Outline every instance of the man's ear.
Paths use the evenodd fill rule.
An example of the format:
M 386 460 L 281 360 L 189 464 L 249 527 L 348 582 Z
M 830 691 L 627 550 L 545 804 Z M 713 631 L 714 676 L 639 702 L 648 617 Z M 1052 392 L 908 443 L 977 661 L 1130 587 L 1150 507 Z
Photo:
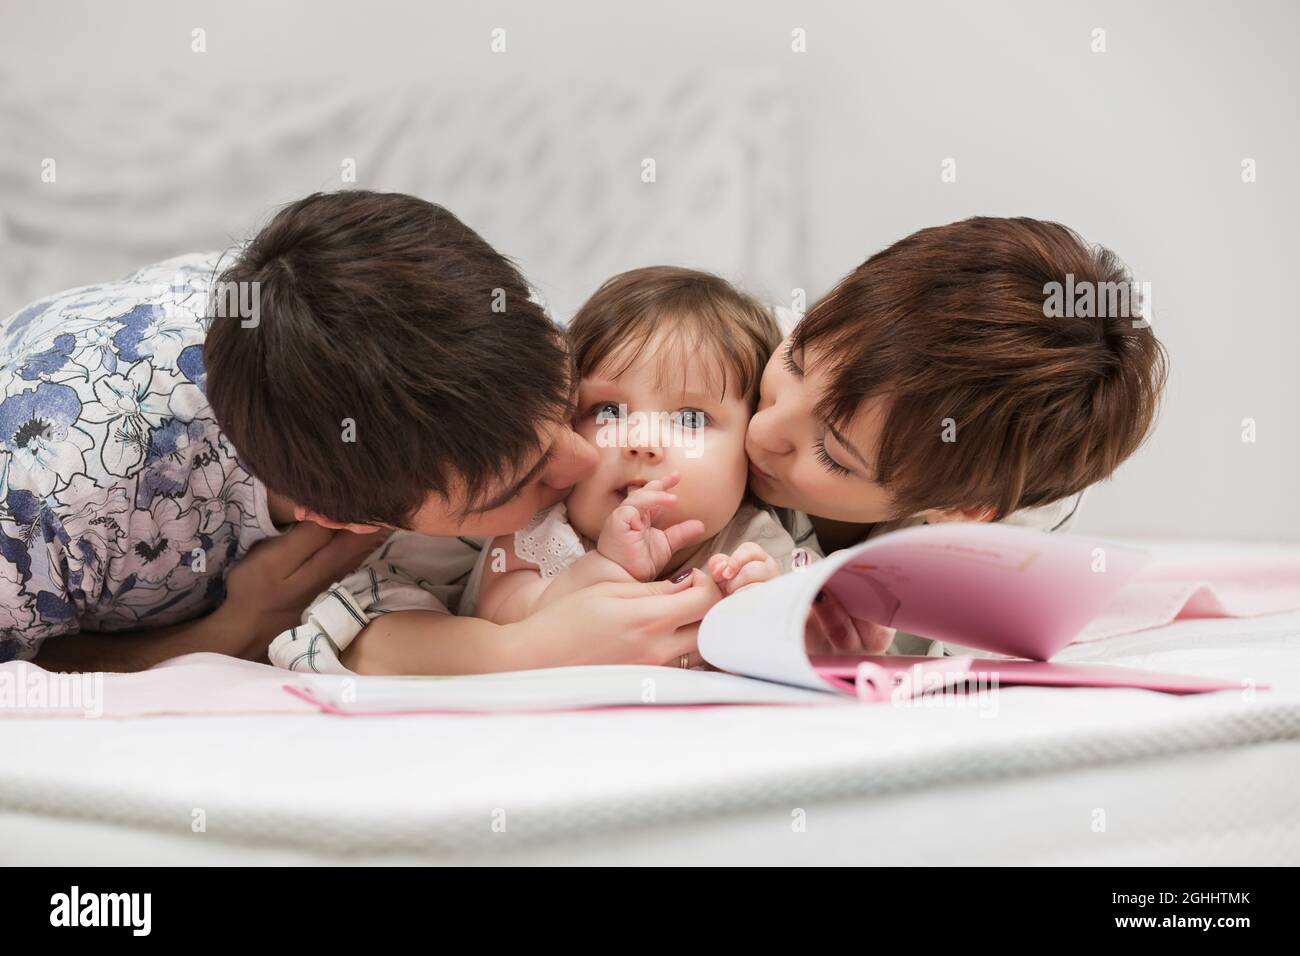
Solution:
M 996 515 L 996 509 L 992 507 L 986 508 L 956 509 L 939 510 L 941 509 L 934 509 L 923 512 L 916 516 L 924 519 L 927 524 L 936 524 L 950 522 L 987 522 L 993 520 Z
M 309 521 L 326 528 L 338 530 L 346 530 L 358 534 L 370 534 L 382 530 L 380 526 L 363 524 L 343 523 L 330 520 L 308 509 L 305 506 L 294 504 L 294 521 Z

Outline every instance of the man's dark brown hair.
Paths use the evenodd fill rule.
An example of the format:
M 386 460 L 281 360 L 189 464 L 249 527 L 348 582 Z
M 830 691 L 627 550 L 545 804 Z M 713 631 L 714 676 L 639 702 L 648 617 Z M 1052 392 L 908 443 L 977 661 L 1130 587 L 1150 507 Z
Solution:
M 518 269 L 446 209 L 409 195 L 350 190 L 309 196 L 282 209 L 217 280 L 222 283 L 258 283 L 260 313 L 255 326 L 236 318 L 212 318 L 204 348 L 208 398 L 222 429 L 248 470 L 272 490 L 334 521 L 405 526 L 432 491 L 466 512 L 540 456 L 539 433 L 544 423 L 566 419 L 571 397 L 570 363 L 562 333 L 534 301 Z M 346 419 L 355 422 L 354 442 L 344 441 Z
M 1089 245 L 1063 225 L 1035 220 L 979 217 L 915 233 L 868 259 L 811 309 L 794 333 L 791 345 L 829 363 L 829 385 L 815 409 L 819 417 L 843 428 L 869 398 L 881 397 L 887 410 L 874 475 L 893 494 L 898 518 L 935 508 L 993 508 L 997 517 L 1071 495 L 1108 476 L 1143 443 L 1153 424 L 1168 370 L 1165 350 L 1134 307 L 1125 315 L 1063 317 L 1048 305 L 1050 283 L 1096 284 L 1133 282 L 1127 271 L 1111 251 Z M 955 426 L 955 441 L 944 441 L 946 418 Z

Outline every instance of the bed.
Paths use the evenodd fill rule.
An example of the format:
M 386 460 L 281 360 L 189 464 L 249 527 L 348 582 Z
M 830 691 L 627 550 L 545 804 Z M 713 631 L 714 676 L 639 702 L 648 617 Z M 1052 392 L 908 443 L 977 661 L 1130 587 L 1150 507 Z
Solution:
M 454 715 L 346 718 L 313 713 L 86 720 L 11 718 L 0 722 L 5 758 L 0 765 L 0 862 L 11 864 L 711 864 L 1300 864 L 1300 615 L 1299 611 L 1247 619 L 1194 619 L 1068 648 L 1056 659 L 1104 662 L 1233 680 L 1241 690 L 1182 697 L 1132 690 L 1002 688 L 993 711 L 941 701 L 913 706 L 727 707 L 480 716 Z

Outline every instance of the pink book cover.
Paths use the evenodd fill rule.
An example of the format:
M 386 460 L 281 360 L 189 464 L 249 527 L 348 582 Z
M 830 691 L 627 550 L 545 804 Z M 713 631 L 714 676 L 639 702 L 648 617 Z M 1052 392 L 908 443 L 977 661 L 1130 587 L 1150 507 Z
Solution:
M 957 523 L 904 529 L 836 553 L 805 568 L 730 597 L 712 608 L 700 628 L 700 650 L 709 663 L 734 673 L 874 700 L 892 699 L 968 682 L 978 673 L 1001 686 L 1124 687 L 1183 694 L 1235 689 L 1238 684 L 1096 664 L 1048 663 L 1138 579 L 1149 558 L 1146 551 L 1119 543 L 996 524 Z M 823 590 L 833 595 L 853 617 L 1000 656 L 911 658 L 895 656 L 809 658 L 802 635 L 812 601 Z
M 811 660 L 818 674 L 842 693 L 852 694 L 865 701 L 896 701 L 936 692 L 976 693 L 1008 686 L 1034 686 L 1064 688 L 1135 688 L 1174 694 L 1189 694 L 1242 688 L 1240 683 L 1183 675 L 1165 674 L 1109 665 L 959 657 L 880 656 L 814 656 Z

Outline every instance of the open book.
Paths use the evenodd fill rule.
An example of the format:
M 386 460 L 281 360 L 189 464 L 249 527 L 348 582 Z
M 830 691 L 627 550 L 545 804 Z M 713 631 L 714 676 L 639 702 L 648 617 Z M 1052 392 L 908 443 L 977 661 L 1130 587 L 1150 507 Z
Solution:
M 811 704 L 900 700 L 979 682 L 979 686 L 1133 687 L 1177 694 L 1237 688 L 1234 683 L 1099 665 L 1047 663 L 1117 596 L 1147 560 L 1146 552 L 1116 543 L 996 524 L 949 523 L 900 530 L 833 554 L 822 561 L 735 594 L 718 603 L 700 623 L 699 648 L 704 659 L 725 673 L 659 667 L 589 666 L 457 677 L 303 677 L 285 688 L 336 714 L 361 714 L 455 711 L 551 710 L 648 705 Z M 817 656 L 807 653 L 804 628 L 813 601 L 824 589 L 857 618 L 989 653 L 994 657 Z

